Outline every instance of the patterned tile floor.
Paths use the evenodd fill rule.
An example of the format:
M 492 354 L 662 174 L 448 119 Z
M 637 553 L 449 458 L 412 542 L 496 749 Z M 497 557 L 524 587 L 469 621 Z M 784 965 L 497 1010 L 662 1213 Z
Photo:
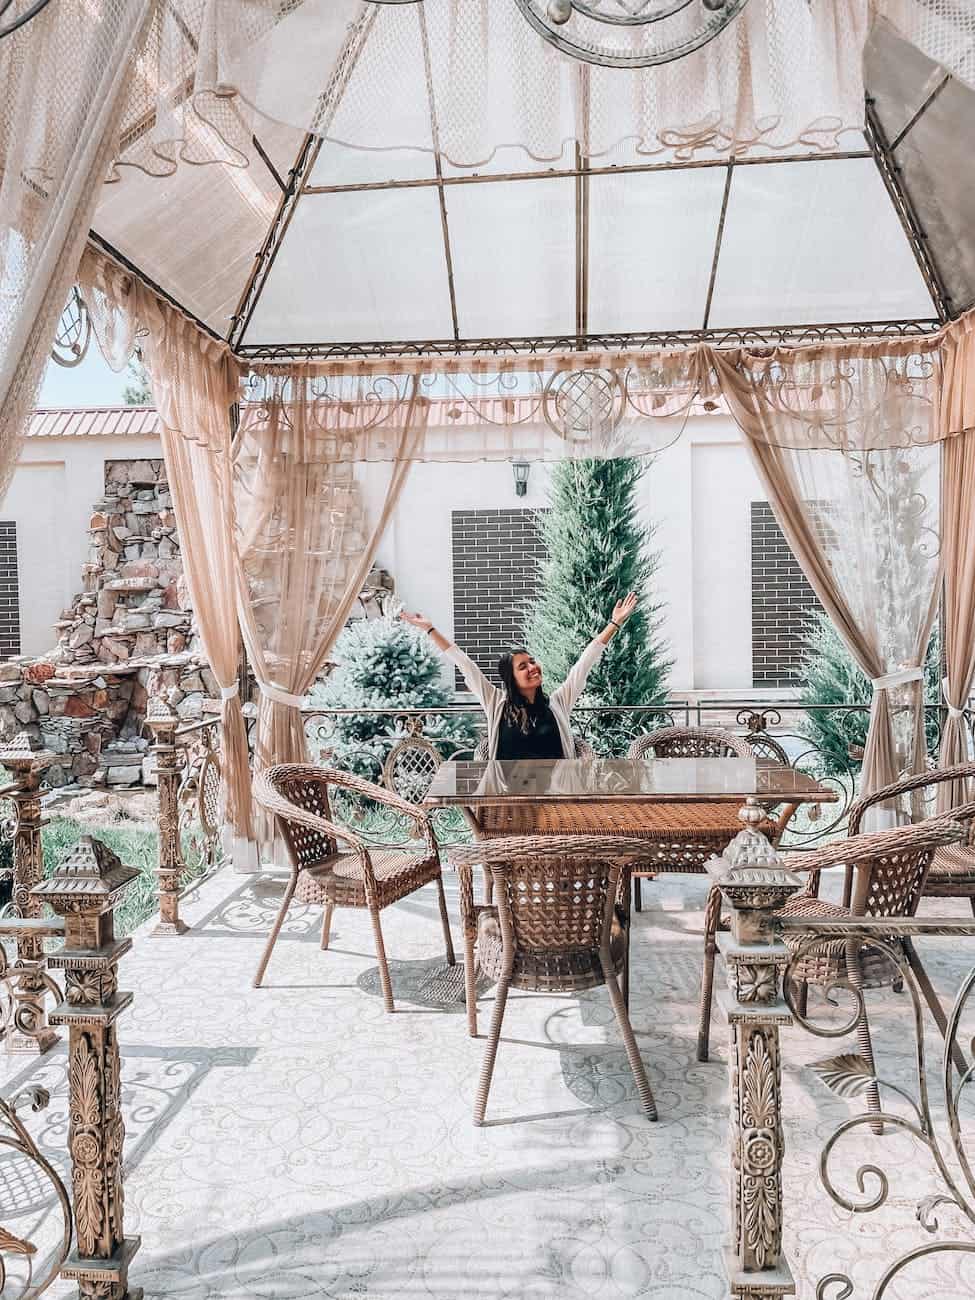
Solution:
M 127 1127 L 127 1226 L 144 1238 L 132 1272 L 148 1297 L 387 1300 L 598 1300 L 718 1300 L 726 1295 L 721 1248 L 727 1229 L 725 1038 L 716 1020 L 713 1062 L 700 1065 L 694 1058 L 705 880 L 675 877 L 645 886 L 646 910 L 635 920 L 631 1015 L 661 1113 L 655 1126 L 642 1117 L 604 989 L 578 998 L 512 994 L 485 1129 L 473 1128 L 469 1113 L 484 1044 L 465 1035 L 460 976 L 444 977 L 435 894 L 431 887 L 383 914 L 399 1011 L 388 1017 L 382 1007 L 368 919 L 354 912 L 337 912 L 330 952 L 318 951 L 318 911 L 296 907 L 273 956 L 266 987 L 255 992 L 249 983 L 282 887 L 277 879 L 220 874 L 184 908 L 193 931 L 181 939 L 138 938 L 122 967 L 122 986 L 136 991 L 135 1007 L 121 1022 Z M 943 1190 L 921 1145 L 895 1133 L 875 1139 L 861 1128 L 836 1150 L 837 1186 L 856 1198 L 856 1164 L 875 1160 L 891 1174 L 890 1198 L 877 1214 L 855 1215 L 832 1204 L 818 1182 L 819 1149 L 852 1105 L 830 1095 L 805 1066 L 854 1044 L 825 1042 L 791 1029 L 784 1034 L 787 1157 L 787 1245 L 803 1297 L 816 1295 L 816 1280 L 831 1272 L 850 1272 L 862 1300 L 898 1254 L 933 1239 L 914 1219 L 917 1200 Z M 50 1108 L 29 1122 L 54 1160 L 63 1158 L 66 1129 L 64 1051 L 60 1045 L 40 1061 L 0 1058 L 4 1091 L 40 1082 L 54 1094 Z M 957 1253 L 923 1258 L 892 1284 L 887 1300 L 970 1300 L 975 1293 L 975 1255 Z M 914 1090 L 908 997 L 885 990 L 869 997 L 882 1073 Z M 0 1208 L 0 1221 L 19 1235 L 45 1237 L 28 1170 Z M 939 988 L 953 993 L 972 960 L 972 948 L 932 940 L 924 950 Z M 940 1208 L 940 1236 L 975 1240 L 975 1230 L 956 1209 Z M 969 1131 L 975 1133 L 975 1098 L 967 1098 Z M 458 939 L 452 876 L 447 890 Z M 938 1042 L 927 1040 L 936 1077 Z

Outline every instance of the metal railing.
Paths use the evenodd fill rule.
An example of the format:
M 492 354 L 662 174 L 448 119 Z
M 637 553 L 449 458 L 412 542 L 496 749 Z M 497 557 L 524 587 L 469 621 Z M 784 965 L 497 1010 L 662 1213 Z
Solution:
M 574 709 L 572 719 L 573 731 L 592 746 L 598 755 L 623 756 L 634 739 L 662 726 L 719 727 L 746 738 L 758 755 L 789 763 L 834 790 L 838 801 L 829 805 L 805 805 L 793 816 L 782 842 L 789 848 L 804 848 L 843 832 L 849 808 L 856 798 L 861 754 L 855 742 L 866 734 L 870 710 L 868 703 L 810 706 L 788 701 L 725 700 L 694 701 L 677 699 L 658 705 Z M 477 705 L 465 704 L 421 709 L 326 709 L 309 706 L 302 710 L 310 746 L 316 761 L 349 769 L 380 784 L 391 747 L 410 736 L 430 740 L 444 760 L 470 758 L 477 739 L 483 734 L 484 715 Z M 929 762 L 935 764 L 944 711 L 937 706 L 925 706 Z M 839 738 L 837 744 L 824 745 L 817 722 L 833 724 L 824 730 Z M 445 828 L 445 834 L 464 834 L 460 819 Z M 459 745 L 449 733 L 464 730 L 471 739 Z M 971 730 L 971 713 L 965 715 Z
M 220 808 L 221 773 L 219 720 L 214 717 L 186 724 L 162 701 L 152 708 L 145 724 L 152 730 L 158 793 L 158 867 L 159 919 L 152 933 L 170 935 L 183 933 L 187 927 L 179 914 L 179 905 L 187 890 L 195 887 L 222 864 Z
M 721 1005 L 729 1036 L 731 1245 L 727 1258 L 729 1291 L 736 1296 L 781 1297 L 795 1293 L 795 1283 L 782 1241 L 787 1224 L 783 1180 L 784 1139 L 780 1029 L 792 1025 L 831 1041 L 853 1034 L 865 1017 L 863 987 L 849 974 L 831 979 L 825 987 L 826 1007 L 837 1008 L 836 992 L 847 992 L 854 1008 L 839 1024 L 817 1023 L 808 1013 L 802 989 L 802 962 L 836 944 L 858 965 L 864 951 L 881 957 L 910 998 L 909 1030 L 913 1032 L 914 1090 L 884 1078 L 873 1055 L 843 1051 L 809 1067 L 835 1096 L 865 1106 L 838 1122 L 822 1147 L 819 1180 L 830 1202 L 853 1214 L 872 1214 L 889 1202 L 891 1179 L 866 1151 L 866 1142 L 892 1132 L 911 1134 L 925 1151 L 942 1188 L 919 1203 L 915 1217 L 934 1239 L 903 1251 L 885 1265 L 869 1293 L 871 1300 L 886 1300 L 892 1282 L 927 1257 L 960 1253 L 975 1255 L 975 1153 L 967 1151 L 960 1102 L 975 1079 L 975 1064 L 961 1054 L 964 1043 L 975 1051 L 975 1040 L 962 1032 L 963 1016 L 974 1007 L 975 966 L 962 979 L 943 1029 L 940 1108 L 933 1107 L 925 1051 L 925 1006 L 910 943 L 914 936 L 975 940 L 975 919 L 898 917 L 848 918 L 775 915 L 779 908 L 802 887 L 799 877 L 788 871 L 763 839 L 746 830 L 708 869 L 730 912 L 731 931 L 718 937 L 729 985 Z M 837 1187 L 830 1159 L 849 1133 L 857 1141 L 854 1195 Z M 850 1274 L 836 1269 L 815 1280 L 815 1300 L 848 1300 L 860 1294 Z M 937 1207 L 950 1205 L 970 1227 L 962 1236 L 938 1238 Z M 896 1105 L 879 1100 L 881 1087 Z M 812 1189 L 804 1190 L 803 1205 L 809 1206 Z

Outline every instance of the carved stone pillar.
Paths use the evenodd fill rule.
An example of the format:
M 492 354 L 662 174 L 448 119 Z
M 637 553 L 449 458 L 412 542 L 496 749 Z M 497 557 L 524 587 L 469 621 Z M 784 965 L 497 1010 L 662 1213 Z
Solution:
M 4 793 L 16 805 L 16 826 L 13 854 L 14 863 L 12 900 L 20 917 L 37 919 L 41 914 L 40 904 L 32 898 L 31 890 L 43 879 L 42 826 L 40 786 L 44 771 L 57 760 L 53 752 L 33 748 L 30 736 L 24 731 L 0 751 L 0 762 L 14 778 L 15 785 Z M 11 1051 L 29 1054 L 44 1053 L 59 1039 L 45 1023 L 43 973 L 45 960 L 42 937 L 36 933 L 18 936 L 15 968 L 22 971 L 17 980 L 15 1018 L 8 1037 Z M 17 1021 L 32 1028 L 30 1034 L 17 1027 Z
M 749 804 L 739 815 L 746 825 L 722 856 L 710 860 L 708 870 L 731 909 L 731 933 L 718 934 L 718 944 L 725 961 L 729 988 L 718 1000 L 728 1022 L 730 1039 L 731 1241 L 727 1257 L 729 1293 L 736 1300 L 751 1300 L 758 1295 L 768 1300 L 795 1293 L 795 1283 L 782 1251 L 783 1209 L 781 1171 L 784 1148 L 781 1108 L 780 1026 L 793 1023 L 780 988 L 789 956 L 786 946 L 775 938 L 771 915 L 802 887 L 799 877 L 785 869 L 775 849 L 755 827 L 764 815 L 759 807 Z
M 120 1065 L 116 1020 L 132 1001 L 132 994 L 117 989 L 117 962 L 131 947 L 131 940 L 114 937 L 114 908 L 138 872 L 127 867 L 100 841 L 87 835 L 77 842 L 54 876 L 32 890 L 34 899 L 48 903 L 65 921 L 64 949 L 49 958 L 49 967 L 64 970 L 65 999 L 51 1014 L 51 1023 L 69 1027 L 69 1152 L 72 1166 L 71 1187 L 76 1247 L 61 1270 L 61 1277 L 78 1282 L 78 1300 L 139 1300 L 141 1289 L 129 1290 L 127 1278 L 128 1267 L 141 1242 L 138 1237 L 125 1237 L 123 1215 L 122 1156 L 124 1133 L 120 1089 Z
M 152 935 L 178 935 L 186 932 L 187 926 L 179 917 L 179 897 L 182 877 L 186 869 L 180 845 L 178 796 L 181 777 L 181 760 L 175 734 L 181 720 L 163 695 L 156 695 L 150 700 L 146 721 L 153 733 L 158 787 L 158 832 L 159 848 L 158 883 L 159 921 L 152 931 Z

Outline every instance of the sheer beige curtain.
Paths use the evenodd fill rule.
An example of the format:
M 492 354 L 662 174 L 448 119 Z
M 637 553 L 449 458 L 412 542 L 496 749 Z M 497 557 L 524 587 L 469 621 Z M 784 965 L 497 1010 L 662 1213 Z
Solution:
M 946 330 L 942 349 L 943 373 L 941 420 L 944 430 L 963 429 L 943 444 L 942 479 L 942 543 L 945 560 L 944 613 L 946 677 L 942 685 L 948 715 L 942 735 L 939 762 L 945 767 L 969 760 L 971 739 L 963 715 L 975 677 L 975 318 L 970 314 Z M 966 783 L 954 782 L 938 786 L 938 809 L 944 811 L 970 798 Z
M 226 823 L 231 827 L 233 862 L 239 870 L 255 865 L 251 817 L 250 778 L 247 740 L 237 683 L 239 657 L 231 470 L 231 407 L 239 400 L 239 366 L 227 347 L 203 334 L 198 327 L 99 254 L 88 249 L 79 272 L 79 287 L 91 313 L 95 330 L 109 363 L 120 370 L 125 364 L 138 337 L 148 369 L 162 427 L 162 444 L 179 534 L 184 571 L 204 651 L 221 691 L 222 753 Z
M 727 404 L 746 435 L 753 459 L 777 518 L 807 578 L 857 663 L 872 682 L 871 716 L 862 769 L 863 794 L 924 766 L 923 663 L 937 607 L 941 570 L 939 531 L 938 357 L 936 344 L 925 345 L 887 355 L 874 349 L 814 349 L 761 356 L 714 352 L 713 363 Z
M 49 357 L 57 325 L 75 278 L 101 185 L 117 145 L 117 129 L 126 88 L 130 57 L 142 39 L 153 0 L 110 0 L 98 5 L 54 3 L 0 42 L 0 498 L 5 493 Z
M 337 412 L 312 379 L 280 374 L 263 378 L 243 408 L 233 462 L 239 621 L 261 696 L 255 755 L 256 769 L 277 762 L 308 762 L 308 750 L 300 708 L 341 630 L 358 595 L 424 435 L 427 409 L 416 378 L 405 381 L 385 423 L 390 472 L 379 517 L 365 521 L 354 470 L 357 458 L 355 420 L 366 418 L 363 409 Z M 337 414 L 345 416 L 341 433 L 334 427 Z

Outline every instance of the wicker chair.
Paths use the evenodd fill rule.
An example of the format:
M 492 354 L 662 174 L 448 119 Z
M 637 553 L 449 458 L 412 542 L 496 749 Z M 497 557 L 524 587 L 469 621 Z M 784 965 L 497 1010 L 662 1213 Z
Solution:
M 383 766 L 382 777 L 383 785 L 401 798 L 414 805 L 421 803 L 443 760 L 437 748 L 423 737 L 412 736 L 402 739 L 393 745 Z
M 623 866 L 644 853 L 644 843 L 618 836 L 549 836 L 503 838 L 450 848 L 450 856 L 459 871 L 465 946 L 465 976 L 469 1032 L 476 1036 L 475 948 L 481 970 L 497 982 L 496 1000 L 474 1110 L 474 1123 L 482 1125 L 497 1053 L 508 990 L 514 988 L 545 992 L 576 992 L 606 984 L 645 1114 L 656 1120 L 656 1108 L 629 1019 L 617 976 L 626 974 L 628 959 L 628 916 L 619 903 Z M 492 871 L 498 905 L 475 906 L 473 899 L 473 868 L 479 865 Z
M 670 873 L 704 874 L 706 861 L 721 853 L 742 828 L 736 805 L 705 803 L 661 804 L 627 809 L 628 833 L 644 837 L 652 843 L 640 866 L 632 872 L 635 910 L 642 911 L 642 879 Z M 720 757 L 755 758 L 755 750 L 747 740 L 722 730 L 684 727 L 658 729 L 633 741 L 627 754 L 630 759 Z M 777 844 L 797 805 L 787 804 L 759 828 Z
M 274 816 L 291 858 L 291 877 L 254 979 L 254 986 L 259 988 L 284 920 L 300 882 L 302 902 L 321 902 L 324 908 L 321 948 L 328 946 L 332 914 L 336 906 L 367 908 L 371 915 L 385 1008 L 394 1011 L 392 989 L 380 922 L 380 910 L 431 882 L 436 882 L 448 964 L 455 964 L 437 845 L 426 813 L 381 787 L 343 771 L 300 764 L 283 764 L 271 767 L 256 777 L 254 792 L 259 805 Z M 420 842 L 405 847 L 376 849 L 330 819 L 329 789 L 333 787 L 372 799 L 411 820 L 419 832 Z
M 936 850 L 923 890 L 924 897 L 967 898 L 975 916 L 975 822 L 971 810 L 975 805 L 967 803 L 944 814 L 953 820 L 965 823 L 968 831 L 965 841 L 944 846 Z M 853 805 L 848 816 L 849 835 L 859 834 L 866 811 L 871 807 L 905 795 L 916 795 L 950 781 L 969 781 L 975 777 L 975 763 L 966 763 L 947 768 L 934 770 L 908 777 L 870 794 Z M 844 903 L 849 904 L 853 873 L 848 871 L 844 892 Z
M 933 818 L 925 823 L 838 840 L 813 851 L 783 855 L 785 868 L 810 878 L 806 890 L 793 896 L 780 911 L 779 915 L 827 920 L 855 917 L 909 917 L 915 913 L 932 860 L 939 850 L 959 844 L 966 832 L 958 822 Z M 847 979 L 857 989 L 888 983 L 894 973 L 881 953 L 853 940 L 829 940 L 819 944 L 802 958 L 792 972 L 799 985 L 797 1004 L 804 1011 L 807 984 L 826 985 L 837 979 Z M 727 928 L 721 918 L 721 892 L 715 884 L 709 893 L 705 923 L 705 948 L 698 1060 L 708 1060 L 717 930 Z M 836 905 L 817 897 L 820 872 L 840 865 L 855 869 L 856 884 L 851 908 Z M 898 941 L 942 1032 L 946 1032 L 946 1016 L 910 939 Z M 857 1027 L 858 1047 L 873 1068 L 873 1053 L 865 1006 L 861 1006 Z M 868 1105 L 875 1111 L 880 1109 L 878 1086 L 873 1083 L 868 1090 Z M 795 951 L 799 941 L 786 935 L 786 943 Z

